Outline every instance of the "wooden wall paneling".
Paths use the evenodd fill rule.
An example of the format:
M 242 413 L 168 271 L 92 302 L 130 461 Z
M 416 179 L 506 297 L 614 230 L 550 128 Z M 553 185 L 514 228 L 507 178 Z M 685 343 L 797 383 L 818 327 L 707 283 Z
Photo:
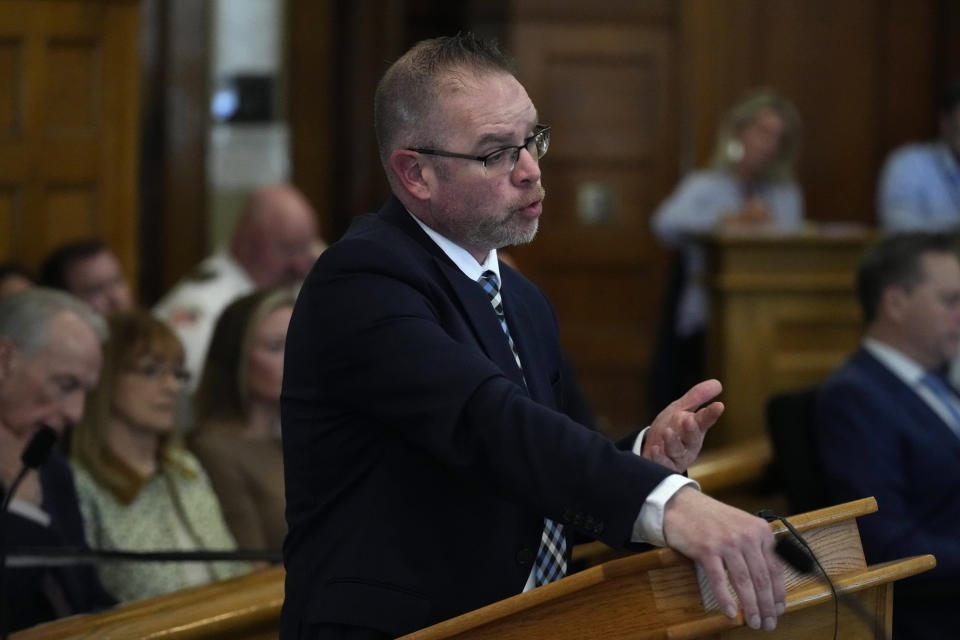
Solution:
M 161 290 L 166 291 L 208 253 L 206 224 L 207 210 L 207 188 L 206 155 L 209 118 L 209 57 L 210 3 L 190 0 L 166 0 L 162 49 L 164 53 L 163 70 L 163 143 L 160 183 L 162 204 L 158 243 L 158 255 Z
M 716 2 L 708 0 L 683 0 L 679 5 L 679 60 L 682 94 L 679 109 L 683 116 L 681 136 L 674 142 L 681 145 L 678 178 L 689 171 L 706 165 L 712 153 L 719 120 L 732 103 L 748 88 L 757 84 L 757 72 L 755 68 L 759 6 L 751 0 L 721 0 Z
M 673 182 L 672 142 L 676 137 L 673 23 L 644 14 L 644 20 L 596 21 L 557 20 L 554 13 L 542 20 L 535 11 L 519 10 L 511 26 L 511 42 L 520 77 L 544 121 L 554 126 L 550 153 L 542 160 L 543 181 L 548 193 L 539 235 L 531 245 L 513 249 L 522 270 L 547 292 L 557 308 L 563 341 L 577 366 L 582 382 L 606 430 L 616 436 L 647 419 L 646 381 L 666 259 L 649 232 L 648 216 Z M 607 204 L 598 209 L 597 219 L 586 215 L 595 196 Z
M 23 93 L 23 86 L 20 75 L 20 71 L 22 63 L 22 39 L 15 37 L 7 36 L 0 39 L 0 86 L 3 90 L 0 94 L 0 139 L 9 140 L 19 135 L 22 125 L 20 119 L 22 115 Z
M 960 79 L 960 4 L 954 0 L 933 0 L 936 4 L 936 26 L 934 40 L 936 53 L 935 60 L 935 75 L 939 85 L 952 80 Z
M 136 247 L 132 232 L 136 224 L 136 165 L 134 154 L 137 137 L 135 117 L 137 102 L 136 83 L 137 3 L 131 0 L 103 2 L 39 0 L 32 2 L 14 0 L 0 4 L 0 82 L 3 86 L 0 110 L 0 190 L 5 194 L 2 225 L 7 233 L 0 259 L 15 259 L 34 269 L 50 249 L 64 241 L 88 235 L 102 235 L 117 251 L 126 269 L 136 273 Z
M 21 219 L 17 212 L 19 207 L 18 202 L 18 191 L 15 185 L 8 185 L 0 184 L 0 256 L 11 258 L 16 256 L 14 244 L 14 239 L 18 237 L 17 222 Z
M 404 24 L 405 3 L 399 0 L 364 0 L 360 2 L 342 2 L 338 4 L 338 60 L 334 84 L 340 98 L 335 104 L 338 125 L 334 133 L 334 145 L 337 161 L 333 174 L 337 185 L 335 218 L 335 229 L 338 235 L 344 231 L 354 216 L 365 212 L 376 211 L 390 192 L 380 164 L 373 124 L 373 102 L 376 85 L 389 64 L 405 51 Z
M 760 29 L 767 31 L 768 45 L 758 53 L 763 63 L 760 79 L 766 83 L 776 83 L 796 104 L 805 123 L 803 155 L 801 159 L 800 176 L 805 196 L 807 217 L 816 220 L 843 219 L 872 224 L 875 186 L 875 159 L 879 153 L 876 134 L 879 117 L 880 74 L 878 55 L 883 13 L 879 4 L 870 0 L 796 3 L 791 0 L 774 0 L 765 3 Z
M 674 11 L 674 0 L 604 0 L 600 2 L 585 3 L 581 0 L 511 0 L 511 14 L 514 21 L 521 22 L 535 21 L 536 22 L 565 23 L 569 25 L 583 25 L 592 23 L 633 24 L 637 25 L 644 24 L 658 25 L 673 19 Z
M 25 246 L 38 258 L 60 243 L 86 235 L 100 235 L 103 204 L 98 194 L 103 180 L 101 163 L 89 160 L 103 158 L 102 143 L 104 124 L 101 113 L 105 96 L 103 43 L 100 34 L 107 16 L 84 12 L 78 2 L 58 12 L 48 3 L 40 32 L 32 34 L 39 45 L 32 63 L 37 63 L 35 117 L 30 132 L 30 152 L 44 151 L 45 158 L 35 158 L 35 168 L 42 177 L 34 187 L 37 198 L 28 213 L 30 224 L 23 226 Z
M 373 96 L 376 84 L 389 62 L 402 53 L 405 4 L 402 0 L 370 0 L 317 3 L 307 0 L 291 0 L 288 10 L 290 117 L 294 182 L 301 186 L 317 209 L 321 228 L 327 241 L 334 241 L 345 231 L 354 215 L 377 209 L 389 192 L 379 161 L 373 127 Z
M 874 168 L 879 173 L 882 162 L 887 153 L 898 146 L 911 141 L 930 139 L 938 135 L 936 117 L 936 93 L 939 85 L 937 75 L 937 50 L 932 44 L 938 29 L 938 13 L 936 0 L 920 0 L 906 4 L 895 0 L 886 0 L 882 5 L 882 19 L 877 62 L 881 79 L 877 99 L 880 111 L 876 131 L 878 157 Z
M 141 267 L 139 236 L 139 191 L 140 95 L 139 37 L 141 25 L 138 2 L 131 2 L 125 11 L 109 11 L 106 17 L 105 32 L 127 36 L 106 38 L 102 47 L 105 77 L 110 81 L 105 85 L 104 100 L 101 116 L 105 124 L 101 140 L 101 151 L 104 164 L 119 169 L 103 173 L 99 195 L 104 209 L 113 213 L 102 220 L 99 232 L 116 252 L 124 268 L 132 287 L 137 291 Z
M 162 293 L 162 264 L 160 243 L 163 207 L 164 113 L 164 68 L 166 21 L 166 0 L 141 0 L 140 63 L 140 105 L 139 122 L 141 134 L 138 149 L 138 200 L 139 218 L 138 243 L 142 267 L 138 283 L 139 301 L 146 306 L 152 306 Z
M 26 107 L 28 74 L 25 69 L 28 43 L 22 22 L 22 17 L 11 15 L 12 7 L 0 8 L 0 44 L 0 260 L 23 260 L 21 242 L 26 176 L 28 172 L 27 164 L 24 160 L 26 152 L 25 131 L 29 118 Z
M 334 200 L 334 173 L 340 156 L 334 145 L 334 102 L 330 97 L 337 94 L 333 89 L 335 63 L 336 11 L 333 3 L 308 0 L 289 0 L 287 27 L 287 76 L 293 80 L 288 83 L 288 119 L 293 134 L 290 138 L 291 150 L 292 180 L 312 204 L 317 214 L 319 231 L 326 240 L 331 241 L 336 238 L 332 216 Z
M 805 193 L 808 217 L 819 221 L 842 220 L 873 224 L 875 183 L 880 163 L 889 149 L 910 139 L 928 138 L 932 70 L 934 65 L 934 22 L 937 0 L 923 0 L 913 3 L 861 0 L 839 3 L 822 0 L 723 0 L 716 2 L 685 0 L 681 6 L 685 122 L 689 122 L 689 139 L 684 144 L 682 171 L 707 162 L 712 151 L 716 126 L 728 107 L 747 89 L 761 84 L 775 87 L 796 103 L 804 122 L 804 136 L 799 175 Z

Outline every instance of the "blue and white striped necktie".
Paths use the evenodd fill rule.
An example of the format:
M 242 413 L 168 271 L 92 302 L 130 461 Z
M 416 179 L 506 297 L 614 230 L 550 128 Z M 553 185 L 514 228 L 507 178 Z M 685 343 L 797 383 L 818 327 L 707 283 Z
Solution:
M 541 541 L 536 557 L 534 569 L 534 578 L 535 586 L 540 586 L 563 577 L 567 571 L 566 556 L 567 541 L 563 531 L 564 526 L 545 517 Z M 487 270 L 481 276 L 477 281 L 487 294 L 505 335 L 518 367 L 522 371 L 522 366 L 513 340 L 506 321 L 500 293 L 500 288 L 497 276 L 493 271 Z

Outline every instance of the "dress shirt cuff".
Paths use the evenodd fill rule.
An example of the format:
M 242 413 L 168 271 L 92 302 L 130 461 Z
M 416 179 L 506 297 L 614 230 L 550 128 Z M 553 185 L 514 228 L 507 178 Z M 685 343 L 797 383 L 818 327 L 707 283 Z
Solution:
M 677 474 L 672 474 L 663 479 L 647 497 L 635 521 L 631 538 L 631 542 L 647 543 L 659 546 L 667 546 L 663 530 L 664 509 L 670 498 L 680 489 L 685 486 L 693 485 L 700 491 L 700 485 L 695 481 L 687 477 Z
M 632 448 L 632 452 L 637 455 L 642 455 L 642 448 L 645 437 L 650 428 L 651 427 L 647 426 L 637 436 Z

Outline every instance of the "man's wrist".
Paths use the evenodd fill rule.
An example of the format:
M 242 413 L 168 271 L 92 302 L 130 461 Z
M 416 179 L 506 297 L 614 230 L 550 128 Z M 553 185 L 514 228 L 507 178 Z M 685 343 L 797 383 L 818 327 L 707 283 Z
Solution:
M 666 546 L 664 531 L 664 517 L 667 504 L 674 495 L 686 486 L 692 486 L 699 491 L 700 487 L 696 481 L 678 474 L 671 474 L 662 480 L 646 498 L 635 521 L 631 538 L 631 542 L 643 542 L 660 546 Z

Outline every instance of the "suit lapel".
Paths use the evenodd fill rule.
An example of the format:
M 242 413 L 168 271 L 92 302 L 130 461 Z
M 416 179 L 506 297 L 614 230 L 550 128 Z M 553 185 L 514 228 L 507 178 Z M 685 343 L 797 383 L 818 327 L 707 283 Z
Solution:
M 881 377 L 886 381 L 886 385 L 891 396 L 902 406 L 912 414 L 917 424 L 928 425 L 942 430 L 950 435 L 950 442 L 955 446 L 960 447 L 960 440 L 953 430 L 927 402 L 914 390 L 865 349 L 861 349 L 856 355 L 860 365 L 874 372 L 873 377 Z
M 451 268 L 445 268 L 444 272 L 456 295 L 464 309 L 467 320 L 472 326 L 480 344 L 487 356 L 496 363 L 507 376 L 521 387 L 525 386 L 524 377 L 517 365 L 497 316 L 486 293 L 478 283 L 472 281 L 455 266 Z M 508 321 L 515 344 L 517 340 L 508 316 Z
M 517 287 L 511 287 L 508 282 L 501 292 L 504 302 L 505 314 L 510 331 L 524 367 L 524 375 L 531 398 L 549 406 L 553 406 L 553 393 L 549 378 L 544 369 L 546 360 L 544 356 L 542 343 L 538 336 L 537 325 L 526 299 L 519 294 Z M 504 280 L 508 279 L 505 270 L 501 269 Z
M 398 227 L 422 246 L 432 258 L 437 268 L 449 284 L 454 297 L 461 307 L 465 319 L 470 325 L 480 346 L 489 359 L 496 363 L 507 377 L 523 388 L 525 386 L 524 377 L 517 365 L 496 314 L 487 295 L 479 284 L 469 279 L 442 250 L 419 226 L 396 198 L 392 198 L 381 208 L 380 213 L 386 221 Z M 512 332 L 515 328 L 509 322 L 508 310 L 508 324 Z M 511 333 L 516 343 L 516 335 Z

